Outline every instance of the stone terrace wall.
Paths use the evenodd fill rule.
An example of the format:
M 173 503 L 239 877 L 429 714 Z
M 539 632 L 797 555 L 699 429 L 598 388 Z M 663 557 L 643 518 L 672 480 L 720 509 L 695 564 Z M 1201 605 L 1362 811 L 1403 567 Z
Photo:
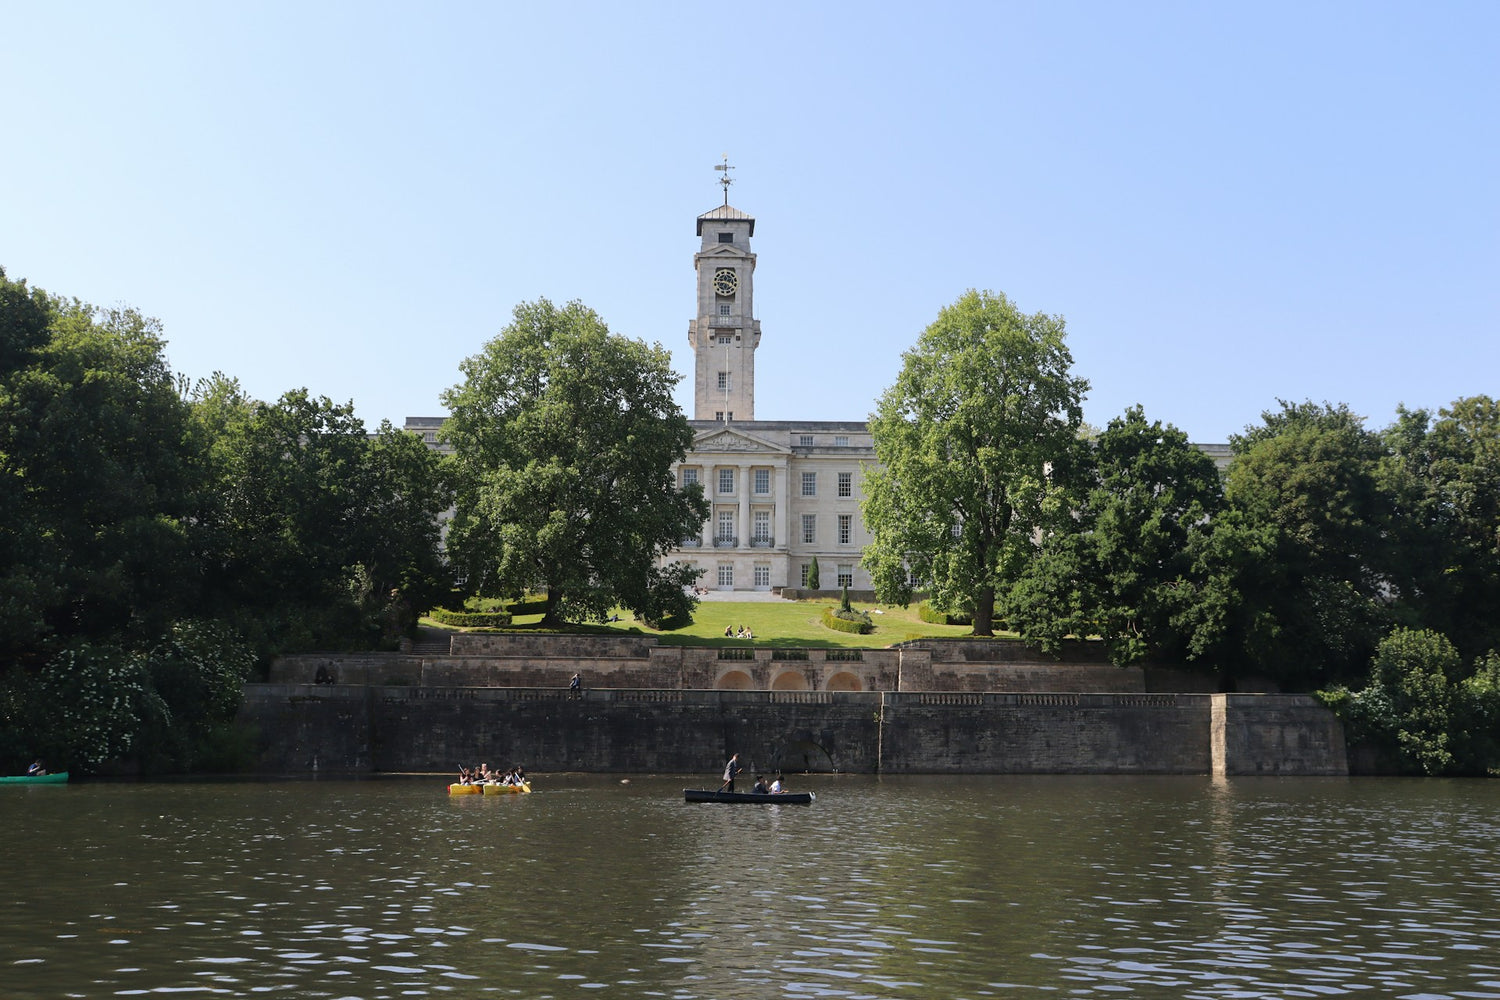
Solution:
M 751 768 L 892 773 L 1038 773 L 1327 774 L 1347 773 L 1341 732 L 1331 714 L 1306 697 L 1233 695 L 884 693 L 595 689 L 574 700 L 556 689 L 264 684 L 248 686 L 239 722 L 258 733 L 261 771 L 272 773 L 400 771 L 453 771 L 460 762 L 522 763 L 532 771 L 714 773 L 730 752 L 741 752 Z
M 319 667 L 329 668 L 340 683 L 388 685 L 565 688 L 576 671 L 588 688 L 831 690 L 967 693 L 1212 693 L 1216 683 L 1214 677 L 1156 665 L 1122 668 L 1111 665 L 1098 644 L 1069 643 L 1057 660 L 1013 640 L 920 640 L 885 649 L 792 648 L 762 644 L 710 647 L 663 646 L 650 636 L 589 636 L 471 633 L 452 636 L 452 655 L 421 657 L 403 653 L 301 654 L 279 658 L 271 667 L 270 682 L 303 683 L 314 681 Z

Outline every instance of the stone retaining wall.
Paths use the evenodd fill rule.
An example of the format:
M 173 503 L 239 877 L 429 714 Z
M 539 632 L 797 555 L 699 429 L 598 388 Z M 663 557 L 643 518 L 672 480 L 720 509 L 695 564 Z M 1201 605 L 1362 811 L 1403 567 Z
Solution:
M 1341 727 L 1331 714 L 1306 696 L 1056 693 L 1013 694 L 641 689 L 593 689 L 575 699 L 556 689 L 280 684 L 248 685 L 239 721 L 258 735 L 261 771 L 273 773 L 404 771 L 454 771 L 459 763 L 524 764 L 529 770 L 676 773 L 713 772 L 731 752 L 740 752 L 755 768 L 890 773 L 1347 774 Z

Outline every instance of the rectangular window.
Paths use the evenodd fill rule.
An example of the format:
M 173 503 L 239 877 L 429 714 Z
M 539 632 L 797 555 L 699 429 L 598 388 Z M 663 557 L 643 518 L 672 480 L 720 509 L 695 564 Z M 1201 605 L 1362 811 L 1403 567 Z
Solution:
M 731 314 L 731 306 L 725 302 L 718 305 L 718 315 L 721 317 L 728 318 Z
M 682 485 L 685 487 L 699 483 L 699 469 L 695 467 L 686 467 L 681 470 Z
M 800 446 L 805 447 L 812 447 L 814 440 L 812 435 L 800 435 Z
M 803 472 L 801 475 L 801 495 L 805 497 L 812 497 L 817 495 L 817 487 L 816 483 L 817 477 L 817 472 Z
M 952 539 L 962 539 L 963 529 L 962 522 L 956 521 L 951 525 L 950 532 Z
M 800 571 L 800 587 L 807 588 L 810 571 L 810 563 L 802 563 Z
M 754 565 L 754 585 L 757 587 L 770 587 L 770 568 L 769 564 L 758 563 Z
M 837 496 L 843 498 L 847 498 L 852 497 L 852 472 L 838 472 Z
M 770 511 L 753 511 L 753 532 L 752 536 L 755 541 L 764 543 L 769 541 L 771 537 L 770 522 Z
M 717 569 L 717 580 L 719 588 L 732 589 L 734 584 L 733 575 L 733 565 L 730 563 L 719 563 Z
M 716 411 L 715 416 L 715 420 L 719 421 L 723 421 L 724 417 L 723 411 Z
M 719 479 L 718 492 L 721 494 L 733 494 L 735 487 L 735 470 L 732 468 L 721 468 L 719 471 Z
M 770 470 L 765 468 L 758 468 L 754 470 L 754 493 L 762 496 L 770 494 Z
M 728 244 L 733 243 L 733 232 L 717 232 L 718 243 L 723 244 Z
M 721 391 L 730 391 L 732 387 L 732 380 L 731 373 L 726 371 L 721 371 L 717 373 L 718 379 L 718 389 Z
M 816 540 L 816 516 L 812 514 L 805 514 L 801 516 L 802 526 L 802 539 L 803 543 L 814 543 Z
M 727 334 L 720 334 L 717 339 L 718 345 L 732 345 L 733 335 L 725 333 Z
M 838 542 L 845 545 L 850 544 L 852 531 L 852 515 L 842 514 L 838 516 Z
M 837 567 L 837 574 L 838 584 L 841 588 L 853 586 L 853 577 L 852 564 L 839 564 Z
M 835 447 L 849 447 L 849 436 L 835 436 Z
M 735 513 L 731 511 L 719 511 L 717 521 L 716 539 L 720 541 L 729 542 L 734 540 L 734 531 Z

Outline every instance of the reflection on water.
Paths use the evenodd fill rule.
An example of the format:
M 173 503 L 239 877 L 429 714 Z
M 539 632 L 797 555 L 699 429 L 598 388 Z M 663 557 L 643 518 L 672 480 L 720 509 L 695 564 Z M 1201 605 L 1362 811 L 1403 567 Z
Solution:
M 447 797 L 442 779 L 0 788 L 0 835 L 10 852 L 0 891 L 0 996 L 20 998 L 178 994 L 366 998 L 438 996 L 738 998 L 1103 996 L 1244 998 L 1373 995 L 1500 999 L 1500 782 L 1082 777 L 808 777 L 797 784 L 819 792 L 813 807 L 684 805 L 681 778 L 539 776 L 533 796 Z

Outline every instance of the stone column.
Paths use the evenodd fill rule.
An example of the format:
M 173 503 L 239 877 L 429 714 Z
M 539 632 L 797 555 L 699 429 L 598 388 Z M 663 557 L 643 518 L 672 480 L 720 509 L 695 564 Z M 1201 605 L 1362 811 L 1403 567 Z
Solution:
M 751 483 L 751 467 L 747 464 L 740 464 L 739 469 L 740 478 L 738 530 L 739 548 L 749 548 L 751 540 L 750 533 L 751 518 L 750 513 Z

